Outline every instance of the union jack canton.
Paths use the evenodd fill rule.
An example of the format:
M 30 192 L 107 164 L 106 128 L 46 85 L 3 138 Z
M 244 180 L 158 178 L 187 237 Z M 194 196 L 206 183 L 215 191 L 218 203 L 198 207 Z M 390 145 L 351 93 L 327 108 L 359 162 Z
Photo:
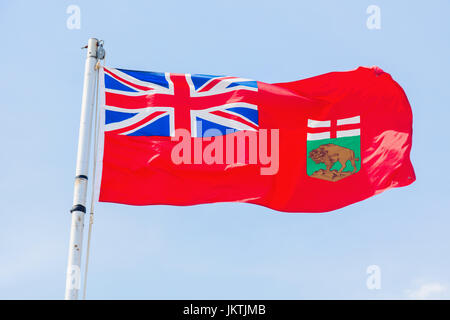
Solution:
M 104 123 L 105 132 L 113 132 L 121 135 L 136 136 L 175 136 L 175 129 L 183 128 L 190 131 L 192 137 L 205 137 L 218 136 L 242 130 L 258 131 L 258 106 L 252 103 L 252 94 L 258 91 L 257 81 L 236 77 L 195 74 L 183 74 L 148 72 L 109 68 L 104 67 L 105 106 Z

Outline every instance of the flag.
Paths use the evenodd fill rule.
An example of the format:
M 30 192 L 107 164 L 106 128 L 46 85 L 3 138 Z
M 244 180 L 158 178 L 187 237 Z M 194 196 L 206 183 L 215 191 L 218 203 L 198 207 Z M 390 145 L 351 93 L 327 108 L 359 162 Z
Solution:
M 412 141 L 412 112 L 405 93 L 389 74 L 376 67 L 370 68 L 360 67 L 348 72 L 333 72 L 299 81 L 271 84 L 245 78 L 217 75 L 160 73 L 102 67 L 100 71 L 100 107 L 96 171 L 97 180 L 96 190 L 100 201 L 137 205 L 165 204 L 170 205 L 190 205 L 218 202 L 243 202 L 255 204 L 286 212 L 322 212 L 334 210 L 362 200 L 391 188 L 409 185 L 416 179 L 409 157 Z

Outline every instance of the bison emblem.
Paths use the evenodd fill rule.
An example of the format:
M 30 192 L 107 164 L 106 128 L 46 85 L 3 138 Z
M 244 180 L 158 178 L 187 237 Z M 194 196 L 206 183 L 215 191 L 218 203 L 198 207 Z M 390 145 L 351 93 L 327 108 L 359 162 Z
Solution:
M 350 173 L 356 173 L 356 168 L 355 161 L 360 161 L 355 156 L 354 150 L 333 144 L 325 144 L 309 152 L 309 157 L 317 164 L 324 163 L 326 167 L 326 171 L 323 173 L 330 173 L 330 170 L 337 161 L 341 164 L 341 168 L 337 172 L 337 174 L 341 174 L 346 167 L 347 161 L 351 161 L 350 162 L 354 170 Z

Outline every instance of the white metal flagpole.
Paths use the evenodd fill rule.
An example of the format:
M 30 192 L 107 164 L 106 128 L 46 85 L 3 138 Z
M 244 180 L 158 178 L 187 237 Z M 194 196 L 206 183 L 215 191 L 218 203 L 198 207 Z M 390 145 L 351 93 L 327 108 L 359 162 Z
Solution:
M 89 159 L 91 144 L 91 137 L 94 99 L 96 79 L 96 72 L 95 67 L 98 59 L 97 56 L 98 40 L 94 38 L 90 38 L 88 42 L 87 51 L 87 56 L 85 64 L 84 83 L 81 110 L 81 115 L 79 132 L 78 149 L 76 167 L 76 174 L 74 186 L 73 206 L 71 210 L 71 227 L 68 262 L 66 278 L 66 283 L 65 300 L 76 300 L 80 289 L 81 279 L 81 262 L 84 220 L 84 216 L 86 212 L 86 199 L 88 183 Z

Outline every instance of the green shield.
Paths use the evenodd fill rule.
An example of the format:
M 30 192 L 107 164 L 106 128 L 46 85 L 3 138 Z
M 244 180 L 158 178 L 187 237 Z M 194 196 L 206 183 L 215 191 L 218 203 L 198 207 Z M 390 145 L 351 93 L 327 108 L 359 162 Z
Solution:
M 360 135 L 356 136 L 324 139 L 320 140 L 313 140 L 307 141 L 307 174 L 311 177 L 329 181 L 337 181 L 356 173 L 361 169 Z

